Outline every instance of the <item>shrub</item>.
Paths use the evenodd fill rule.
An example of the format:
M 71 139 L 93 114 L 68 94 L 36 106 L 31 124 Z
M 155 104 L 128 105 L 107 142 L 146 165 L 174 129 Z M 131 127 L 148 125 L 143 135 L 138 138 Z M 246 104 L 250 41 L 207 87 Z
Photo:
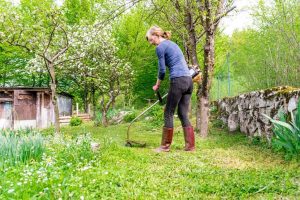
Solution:
M 102 125 L 102 112 L 96 112 L 96 115 L 94 121 L 94 126 L 98 126 Z M 109 109 L 107 112 L 107 120 L 110 121 L 114 116 L 118 114 L 119 110 L 117 109 Z
M 118 114 L 120 110 L 116 109 L 109 109 L 107 113 L 107 119 L 109 120 L 113 118 L 114 116 Z
M 78 126 L 82 124 L 82 119 L 78 117 L 74 116 L 76 117 L 73 116 L 70 121 L 70 126 Z
M 101 126 L 102 122 L 102 113 L 100 112 L 96 112 L 95 115 L 94 122 L 94 126 L 99 127 L 97 126 Z
M 281 110 L 279 113 L 279 120 L 276 120 L 269 117 L 265 115 L 264 116 L 270 119 L 274 126 L 273 131 L 275 135 L 276 136 L 272 138 L 272 145 L 273 147 L 284 151 L 287 158 L 297 157 L 298 160 L 300 157 L 300 100 L 299 100 L 296 112 L 294 117 L 294 115 L 292 111 L 291 114 L 291 122 L 289 123 L 286 121 L 287 117 Z
M 1 131 L 0 138 L 0 167 L 10 166 L 14 166 L 18 163 L 26 163 L 31 160 L 40 160 L 45 150 L 43 137 L 38 133 L 32 130 L 31 131 L 27 130 L 22 130 L 14 131 L 8 130 L 10 131 Z
M 160 106 L 161 105 L 157 105 L 153 107 L 149 112 L 149 114 L 152 118 L 152 125 L 157 126 L 161 125 L 163 122 L 164 111 L 164 107 Z
M 211 120 L 211 123 L 213 127 L 218 128 L 225 128 L 226 126 L 226 125 L 222 120 L 218 119 L 215 119 Z
M 124 116 L 124 121 L 126 122 L 130 122 L 137 117 L 137 113 L 135 112 L 132 112 L 128 113 L 128 114 Z

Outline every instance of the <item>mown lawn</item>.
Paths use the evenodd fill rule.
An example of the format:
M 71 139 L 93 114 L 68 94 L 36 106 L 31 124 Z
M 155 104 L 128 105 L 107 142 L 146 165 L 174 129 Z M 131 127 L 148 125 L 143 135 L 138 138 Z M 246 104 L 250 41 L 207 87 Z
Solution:
M 58 146 L 49 146 L 48 156 L 44 161 L 31 163 L 0 170 L 0 199 L 7 199 L 136 199 L 283 199 L 299 199 L 300 193 L 300 170 L 299 163 L 284 161 L 281 155 L 274 153 L 269 149 L 260 145 L 253 145 L 243 134 L 229 134 L 223 130 L 212 128 L 208 139 L 197 138 L 197 151 L 192 153 L 182 151 L 183 143 L 182 129 L 177 125 L 171 152 L 158 154 L 152 151 L 160 142 L 161 128 L 153 128 L 148 122 L 137 122 L 131 127 L 132 139 L 148 142 L 146 148 L 131 148 L 123 146 L 128 124 L 115 125 L 106 128 L 102 127 L 94 127 L 90 124 L 85 124 L 78 127 L 63 127 L 64 137 L 74 137 L 83 133 L 91 133 L 93 140 L 100 143 L 100 150 L 86 158 L 84 154 L 78 154 L 76 148 L 67 151 Z M 52 133 L 51 128 L 43 133 Z M 43 179 L 38 178 L 43 173 Z

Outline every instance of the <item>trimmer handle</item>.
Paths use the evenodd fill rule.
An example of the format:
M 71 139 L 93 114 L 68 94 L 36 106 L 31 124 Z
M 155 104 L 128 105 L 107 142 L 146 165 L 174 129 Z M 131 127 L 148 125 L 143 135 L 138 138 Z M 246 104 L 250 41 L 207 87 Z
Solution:
M 159 91 L 157 90 L 156 89 L 156 94 L 158 99 L 161 104 L 163 103 L 163 101 Z

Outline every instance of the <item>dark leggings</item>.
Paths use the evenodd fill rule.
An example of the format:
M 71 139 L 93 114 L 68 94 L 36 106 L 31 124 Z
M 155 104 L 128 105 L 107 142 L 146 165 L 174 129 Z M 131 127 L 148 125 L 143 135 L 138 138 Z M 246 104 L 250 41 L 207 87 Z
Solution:
M 170 84 L 169 93 L 168 91 L 167 101 L 164 114 L 164 122 L 165 122 L 164 126 L 168 128 L 173 128 L 173 118 L 175 111 L 175 110 L 178 105 L 178 116 L 180 120 L 183 127 L 186 127 L 191 125 L 189 120 L 188 117 L 188 112 L 191 96 L 193 89 L 193 85 L 192 78 L 188 76 L 183 76 L 185 77 L 180 77 L 172 79 L 171 78 Z

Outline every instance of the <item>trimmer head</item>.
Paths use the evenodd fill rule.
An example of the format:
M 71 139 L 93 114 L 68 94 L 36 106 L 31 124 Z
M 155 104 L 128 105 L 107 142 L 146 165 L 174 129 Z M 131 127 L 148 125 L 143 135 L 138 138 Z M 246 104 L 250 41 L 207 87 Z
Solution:
M 158 91 L 157 90 L 157 94 L 158 100 L 153 104 L 141 113 L 135 118 L 131 121 L 128 127 L 127 132 L 127 139 L 125 145 L 125 146 L 130 147 L 145 147 L 146 145 L 146 143 L 145 142 L 141 142 L 133 141 L 129 139 L 130 137 L 130 128 L 134 121 L 135 121 L 140 117 L 150 110 L 153 107 L 157 104 L 160 103 L 162 103 L 162 99 L 164 99 L 167 95 L 166 93 L 162 98 Z
M 129 140 L 127 140 L 125 146 L 130 147 L 138 147 L 142 148 L 146 147 L 146 143 L 144 142 L 140 142 Z

